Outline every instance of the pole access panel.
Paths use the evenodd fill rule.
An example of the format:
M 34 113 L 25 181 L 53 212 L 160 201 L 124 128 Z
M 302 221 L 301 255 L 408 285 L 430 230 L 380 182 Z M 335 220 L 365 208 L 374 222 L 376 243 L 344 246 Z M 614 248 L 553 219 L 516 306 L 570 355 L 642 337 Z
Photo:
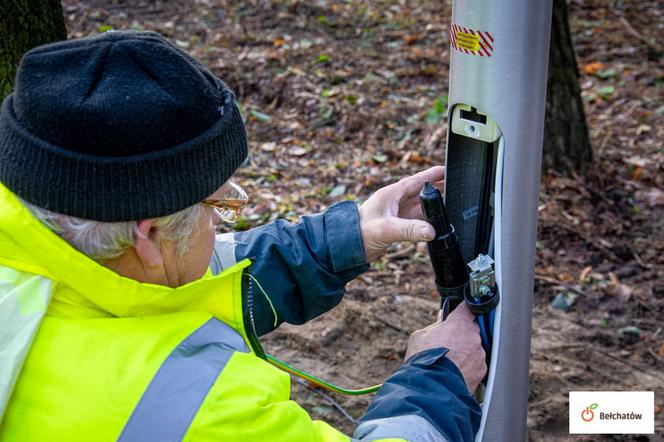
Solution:
M 494 310 L 477 318 L 488 330 L 490 353 L 489 370 L 481 400 L 483 417 L 476 441 L 517 441 L 526 439 L 527 400 L 538 198 L 545 105 L 552 0 L 454 0 L 450 37 L 451 48 L 445 200 L 451 221 L 456 230 L 463 259 L 473 267 L 479 260 L 485 265 L 493 259 L 495 285 L 500 295 L 500 301 Z

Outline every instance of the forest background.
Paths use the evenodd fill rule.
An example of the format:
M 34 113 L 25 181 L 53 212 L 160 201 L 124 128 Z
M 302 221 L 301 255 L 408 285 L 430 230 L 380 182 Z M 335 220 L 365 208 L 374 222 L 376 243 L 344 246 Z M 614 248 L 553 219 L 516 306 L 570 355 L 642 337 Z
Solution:
M 62 0 L 65 30 L 59 23 L 59 0 L 8 0 L 4 7 L 21 11 L 43 29 L 20 41 L 16 26 L 26 24 L 5 13 L 0 28 L 15 35 L 0 46 L 0 75 L 13 41 L 29 46 L 64 36 L 81 37 L 113 29 L 151 29 L 161 33 L 205 63 L 236 92 L 248 124 L 251 163 L 237 173 L 253 200 L 236 229 L 247 229 L 280 218 L 293 220 L 345 199 L 365 200 L 376 189 L 444 160 L 450 44 L 451 1 L 413 0 L 348 1 L 266 0 L 230 1 Z M 568 19 L 558 24 L 563 35 L 554 35 L 564 52 L 568 29 L 578 66 L 566 98 L 546 110 L 566 124 L 585 115 L 587 128 L 548 126 L 540 195 L 528 417 L 529 439 L 536 441 L 585 440 L 650 440 L 648 436 L 571 437 L 567 430 L 567 397 L 569 390 L 655 390 L 656 434 L 664 433 L 664 163 L 664 4 L 658 1 L 612 0 L 556 0 L 557 7 L 567 7 Z M 271 353 L 345 387 L 378 383 L 400 365 L 409 333 L 434 319 L 438 302 L 425 244 L 399 244 L 351 285 L 341 306 L 305 326 L 283 326 L 264 340 Z M 293 397 L 314 415 L 350 432 L 371 398 L 327 395 L 294 380 Z M 37 16 L 29 8 L 48 3 Z M 576 113 L 575 96 L 581 97 Z

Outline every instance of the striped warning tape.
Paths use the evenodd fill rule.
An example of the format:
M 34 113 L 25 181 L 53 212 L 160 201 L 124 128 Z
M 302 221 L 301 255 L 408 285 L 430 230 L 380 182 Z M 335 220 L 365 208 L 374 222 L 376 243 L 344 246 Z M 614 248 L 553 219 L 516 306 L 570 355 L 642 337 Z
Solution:
M 450 31 L 450 40 L 451 46 L 456 50 L 468 54 L 490 57 L 492 56 L 494 45 L 494 37 L 487 31 L 483 31 L 470 29 L 454 24 L 452 24 Z

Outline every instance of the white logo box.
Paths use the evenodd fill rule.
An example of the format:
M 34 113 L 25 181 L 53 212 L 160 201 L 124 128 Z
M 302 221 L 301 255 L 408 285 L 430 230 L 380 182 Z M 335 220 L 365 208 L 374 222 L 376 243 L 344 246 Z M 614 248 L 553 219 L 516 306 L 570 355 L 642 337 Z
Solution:
M 650 391 L 569 391 L 569 433 L 574 434 L 654 434 L 654 392 Z

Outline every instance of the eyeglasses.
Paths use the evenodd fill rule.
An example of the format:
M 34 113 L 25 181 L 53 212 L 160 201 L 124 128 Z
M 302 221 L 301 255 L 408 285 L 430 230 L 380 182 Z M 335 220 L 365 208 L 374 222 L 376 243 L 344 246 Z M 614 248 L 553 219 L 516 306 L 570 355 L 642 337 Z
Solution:
M 200 202 L 202 204 L 212 208 L 218 217 L 223 221 L 228 223 L 232 223 L 236 222 L 240 214 L 246 205 L 249 199 L 245 191 L 238 185 L 229 181 L 228 184 L 230 188 L 226 194 L 219 198 L 207 198 Z

